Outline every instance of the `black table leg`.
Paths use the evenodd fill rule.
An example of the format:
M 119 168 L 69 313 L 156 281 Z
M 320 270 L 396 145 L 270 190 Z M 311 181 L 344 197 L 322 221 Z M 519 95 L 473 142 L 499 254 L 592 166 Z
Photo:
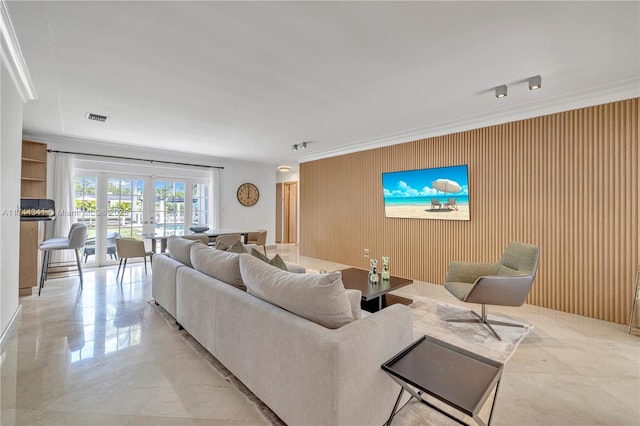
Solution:
M 399 403 L 404 392 L 404 388 L 402 386 L 401 389 L 395 403 L 391 414 L 388 420 L 385 424 L 385 426 L 390 426 L 393 419 L 396 413 Z

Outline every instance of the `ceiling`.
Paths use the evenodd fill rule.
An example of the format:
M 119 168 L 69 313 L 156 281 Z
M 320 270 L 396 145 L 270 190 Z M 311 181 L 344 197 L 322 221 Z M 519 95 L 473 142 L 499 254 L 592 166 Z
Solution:
M 41 138 L 102 141 L 274 164 L 288 164 L 555 112 L 640 95 L 640 2 L 356 2 L 119 2 L 5 1 L 38 98 L 25 104 L 24 132 Z M 527 77 L 542 75 L 542 89 L 528 91 Z M 509 96 L 498 100 L 494 95 L 494 86 L 507 84 Z M 87 112 L 109 116 L 105 123 L 86 120 Z M 291 151 L 291 146 L 308 140 L 307 150 Z

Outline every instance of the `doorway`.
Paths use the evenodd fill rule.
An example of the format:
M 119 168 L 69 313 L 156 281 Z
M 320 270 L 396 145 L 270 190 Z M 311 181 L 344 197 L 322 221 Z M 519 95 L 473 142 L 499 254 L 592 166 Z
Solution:
M 292 182 L 276 183 L 276 242 L 281 243 L 297 243 L 298 197 L 297 182 Z

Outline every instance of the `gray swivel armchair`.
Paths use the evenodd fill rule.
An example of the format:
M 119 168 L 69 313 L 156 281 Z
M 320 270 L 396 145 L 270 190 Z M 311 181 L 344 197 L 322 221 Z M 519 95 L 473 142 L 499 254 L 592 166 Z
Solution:
M 539 247 L 519 242 L 510 242 L 499 261 L 494 263 L 452 262 L 449 266 L 446 278 L 445 288 L 458 299 L 464 302 L 482 304 L 482 310 L 481 315 L 471 311 L 476 318 L 468 319 L 448 319 L 449 322 L 462 322 L 479 323 L 485 325 L 497 339 L 502 340 L 492 325 L 523 327 L 523 325 L 492 320 L 487 317 L 486 305 L 513 306 L 520 306 L 524 303 L 532 285 L 536 274 L 539 256 Z

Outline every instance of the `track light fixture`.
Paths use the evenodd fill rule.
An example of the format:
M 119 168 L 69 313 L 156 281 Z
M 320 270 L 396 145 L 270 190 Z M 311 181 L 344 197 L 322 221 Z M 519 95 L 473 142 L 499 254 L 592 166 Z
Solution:
M 500 85 L 495 88 L 495 96 L 498 98 L 502 98 L 507 96 L 507 86 L 505 85 Z
M 541 77 L 542 76 L 539 75 L 528 78 L 528 82 L 529 90 L 535 90 L 541 88 Z
M 307 142 L 303 142 L 300 144 L 296 144 L 292 145 L 292 151 L 305 150 L 307 146 Z

